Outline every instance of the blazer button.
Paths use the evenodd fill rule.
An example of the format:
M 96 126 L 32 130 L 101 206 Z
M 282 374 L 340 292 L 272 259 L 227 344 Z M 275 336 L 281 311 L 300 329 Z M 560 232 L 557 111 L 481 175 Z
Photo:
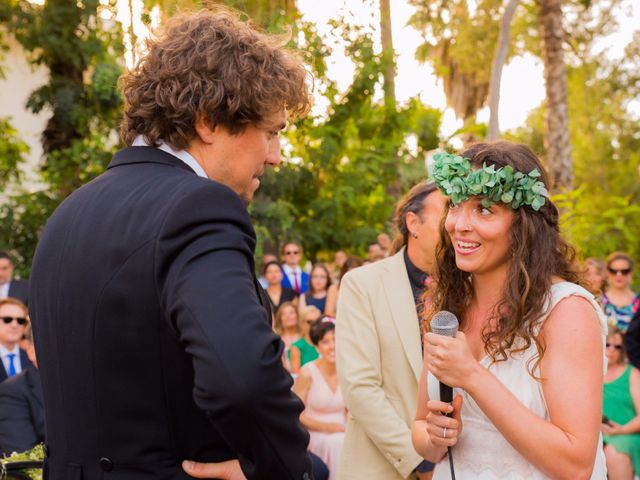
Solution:
M 311 480 L 311 475 L 310 477 L 309 473 L 305 472 L 302 477 L 302 480 Z
M 100 467 L 103 471 L 109 471 L 113 470 L 114 466 L 112 460 L 106 457 L 102 457 L 99 461 Z

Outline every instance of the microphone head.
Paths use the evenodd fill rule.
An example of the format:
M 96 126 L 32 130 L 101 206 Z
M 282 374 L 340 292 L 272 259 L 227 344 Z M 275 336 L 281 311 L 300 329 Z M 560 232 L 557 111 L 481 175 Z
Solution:
M 434 315 L 431 321 L 431 330 L 433 333 L 450 337 L 455 337 L 458 330 L 459 324 L 457 317 L 453 313 L 446 311 L 440 311 Z

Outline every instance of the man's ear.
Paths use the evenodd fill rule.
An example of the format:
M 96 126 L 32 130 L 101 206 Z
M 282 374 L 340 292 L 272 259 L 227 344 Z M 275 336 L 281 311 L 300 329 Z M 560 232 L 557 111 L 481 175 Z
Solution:
M 419 222 L 419 217 L 414 212 L 408 211 L 405 217 L 405 222 L 407 229 L 408 230 L 410 234 L 415 231 Z
M 208 119 L 201 113 L 197 113 L 196 118 L 195 127 L 196 133 L 200 139 L 204 144 L 210 144 L 214 143 L 216 131 L 216 127 L 211 125 Z

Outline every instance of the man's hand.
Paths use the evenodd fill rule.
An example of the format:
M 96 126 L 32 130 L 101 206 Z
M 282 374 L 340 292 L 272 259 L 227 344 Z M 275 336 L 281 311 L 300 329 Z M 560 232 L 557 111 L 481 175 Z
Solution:
M 229 480 L 247 480 L 242 471 L 238 460 L 231 460 L 217 463 L 201 463 L 190 461 L 184 461 L 182 464 L 184 471 L 190 476 L 195 478 Z

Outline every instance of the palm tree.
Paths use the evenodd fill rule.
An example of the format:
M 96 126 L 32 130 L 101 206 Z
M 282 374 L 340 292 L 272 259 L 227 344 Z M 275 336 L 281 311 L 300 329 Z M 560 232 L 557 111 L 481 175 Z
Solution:
M 538 8 L 539 23 L 546 88 L 546 104 L 547 102 L 545 132 L 546 164 L 553 180 L 555 189 L 571 189 L 573 180 L 573 166 L 571 156 L 571 147 L 569 137 L 566 70 L 564 60 L 563 44 L 565 35 L 562 19 L 562 0 L 536 0 Z

